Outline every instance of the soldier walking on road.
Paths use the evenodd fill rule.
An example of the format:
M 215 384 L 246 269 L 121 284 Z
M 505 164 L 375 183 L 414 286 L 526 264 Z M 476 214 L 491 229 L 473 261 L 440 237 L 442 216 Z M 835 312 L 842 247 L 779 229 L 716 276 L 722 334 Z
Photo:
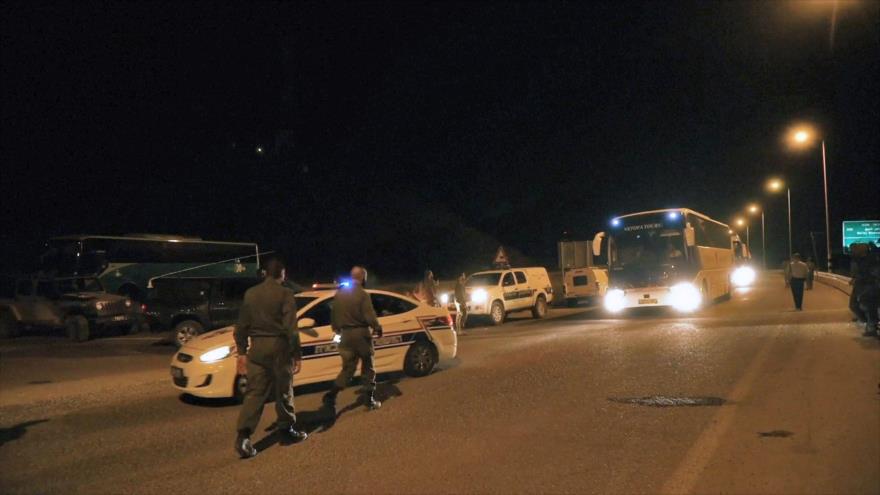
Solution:
M 297 309 L 293 291 L 283 286 L 285 271 L 283 263 L 278 259 L 270 259 L 266 265 L 266 276 L 264 282 L 251 288 L 246 291 L 234 335 L 238 353 L 238 372 L 247 375 L 247 388 L 238 420 L 235 449 L 243 459 L 255 456 L 257 452 L 249 438 L 258 425 L 266 400 L 274 395 L 277 418 L 276 427 L 295 442 L 305 440 L 308 435 L 293 428 L 296 422 L 292 382 L 301 365 L 301 349 L 296 317 Z
M 329 392 L 323 398 L 325 404 L 335 408 L 337 394 L 347 387 L 355 372 L 359 360 L 361 364 L 361 373 L 365 396 L 365 403 L 370 410 L 378 409 L 382 404 L 375 399 L 376 377 L 374 366 L 374 351 L 373 336 L 382 337 L 383 331 L 378 320 L 369 295 L 364 289 L 367 273 L 364 268 L 356 266 L 351 269 L 352 285 L 338 289 L 333 302 L 331 314 L 331 323 L 333 331 L 341 336 L 341 340 L 338 347 L 342 362 L 342 369 Z
M 454 294 L 456 309 L 456 329 L 459 335 L 464 335 L 465 333 L 464 329 L 466 324 L 468 313 L 467 305 L 466 282 L 466 277 L 465 273 L 461 273 L 455 285 Z
M 796 253 L 792 257 L 791 261 L 788 265 L 788 273 L 790 273 L 790 285 L 795 307 L 797 311 L 802 311 L 802 306 L 805 281 L 809 275 L 809 269 L 806 263 L 802 262 L 800 254 Z

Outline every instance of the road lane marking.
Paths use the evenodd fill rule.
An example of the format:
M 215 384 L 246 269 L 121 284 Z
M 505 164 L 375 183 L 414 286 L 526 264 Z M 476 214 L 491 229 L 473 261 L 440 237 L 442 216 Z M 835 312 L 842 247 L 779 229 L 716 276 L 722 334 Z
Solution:
M 707 428 L 702 431 L 697 439 L 685 455 L 674 472 L 666 481 L 661 488 L 660 493 L 679 494 L 690 493 L 702 474 L 718 447 L 721 439 L 730 427 L 737 413 L 737 405 L 742 404 L 744 399 L 748 396 L 762 369 L 769 358 L 770 352 L 781 333 L 781 326 L 777 326 L 772 335 L 755 355 L 727 398 L 728 402 L 735 405 L 719 408 L 718 412 L 712 417 Z

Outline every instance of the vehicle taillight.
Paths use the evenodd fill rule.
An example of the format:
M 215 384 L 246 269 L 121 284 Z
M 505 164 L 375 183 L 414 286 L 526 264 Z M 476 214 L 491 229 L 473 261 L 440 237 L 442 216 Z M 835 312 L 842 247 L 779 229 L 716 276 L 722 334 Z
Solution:
M 147 310 L 147 306 L 146 304 L 142 304 L 141 306 L 141 310 L 142 312 L 146 312 Z

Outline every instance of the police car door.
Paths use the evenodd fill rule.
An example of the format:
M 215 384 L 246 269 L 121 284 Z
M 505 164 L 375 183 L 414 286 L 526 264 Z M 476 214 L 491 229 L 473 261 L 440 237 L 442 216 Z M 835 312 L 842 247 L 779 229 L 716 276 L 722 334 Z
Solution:
M 532 297 L 534 292 L 530 286 L 525 272 L 521 271 L 516 271 L 514 274 L 516 280 L 517 296 L 517 308 L 526 308 L 532 306 Z
M 516 309 L 520 305 L 519 296 L 519 290 L 518 292 L 516 281 L 512 272 L 505 272 L 502 277 L 501 286 L 505 307 L 508 311 Z
M 333 299 L 332 297 L 319 301 L 303 313 L 299 315 L 299 319 L 310 318 L 316 322 L 311 330 L 300 330 L 303 360 L 301 372 L 294 379 L 294 383 L 312 383 L 334 379 L 341 370 L 341 362 L 331 325 L 331 314 Z
M 383 327 L 383 337 L 374 339 L 375 357 L 374 363 L 377 372 L 401 371 L 404 356 L 409 347 L 415 340 L 417 334 L 425 332 L 417 318 L 414 311 L 418 306 L 409 301 L 390 294 L 378 293 L 370 293 L 372 303 L 380 323 Z

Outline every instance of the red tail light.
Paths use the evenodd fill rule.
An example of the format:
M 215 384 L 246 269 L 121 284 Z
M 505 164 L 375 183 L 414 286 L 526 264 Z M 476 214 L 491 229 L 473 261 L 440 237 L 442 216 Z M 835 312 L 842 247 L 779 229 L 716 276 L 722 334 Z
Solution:
M 146 312 L 147 310 L 147 306 L 146 304 L 142 304 L 141 306 L 141 310 L 142 312 Z

